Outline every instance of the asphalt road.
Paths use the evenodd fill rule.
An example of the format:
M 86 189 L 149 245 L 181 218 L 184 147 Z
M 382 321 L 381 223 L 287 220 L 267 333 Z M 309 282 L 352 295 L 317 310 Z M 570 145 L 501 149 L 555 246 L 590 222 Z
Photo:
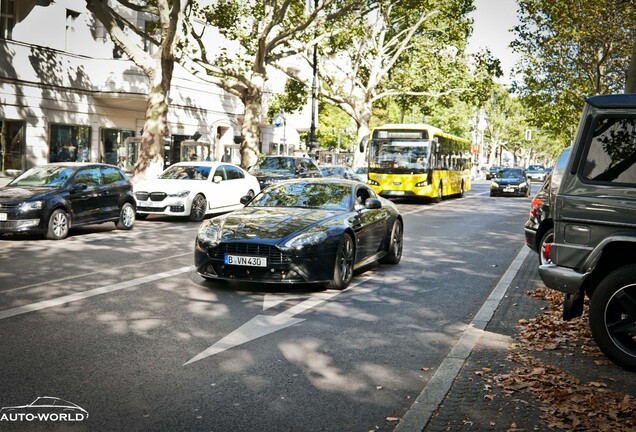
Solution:
M 448 199 L 439 204 L 398 202 L 405 221 L 404 255 L 399 266 L 376 265 L 357 275 L 350 288 L 340 293 L 315 286 L 280 286 L 207 282 L 193 271 L 193 246 L 198 224 L 155 216 L 138 222 L 132 232 L 114 230 L 114 223 L 74 229 L 65 241 L 47 241 L 34 237 L 3 237 L 0 241 L 0 407 L 25 405 L 42 396 L 58 397 L 83 407 L 90 416 L 82 421 L 49 423 L 0 421 L 1 430 L 172 431 L 390 431 L 396 426 L 391 417 L 401 418 L 407 412 L 523 246 L 523 227 L 531 198 L 490 198 L 484 181 L 460 199 Z

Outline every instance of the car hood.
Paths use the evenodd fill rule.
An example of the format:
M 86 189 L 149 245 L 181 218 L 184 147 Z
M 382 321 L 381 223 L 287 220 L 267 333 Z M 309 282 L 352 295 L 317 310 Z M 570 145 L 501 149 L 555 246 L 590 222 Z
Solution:
M 154 179 L 141 182 L 133 186 L 134 192 L 168 192 L 166 193 L 197 189 L 208 182 L 204 180 L 172 179 Z
M 59 189 L 54 189 L 43 187 L 5 186 L 7 187 L 0 188 L 0 202 L 7 203 L 14 203 L 43 198 L 52 193 L 59 191 Z
M 222 229 L 222 241 L 232 241 L 243 240 L 264 242 L 274 244 L 286 238 L 311 226 L 342 213 L 343 212 L 316 209 L 298 208 L 266 208 L 246 207 L 216 219 Z

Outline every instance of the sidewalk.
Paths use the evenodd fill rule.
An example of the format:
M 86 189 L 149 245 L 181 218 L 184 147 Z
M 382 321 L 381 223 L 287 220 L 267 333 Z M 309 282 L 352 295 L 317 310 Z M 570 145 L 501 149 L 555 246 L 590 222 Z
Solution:
M 561 298 L 545 288 L 538 274 L 538 260 L 535 253 L 530 253 L 525 259 L 480 339 L 463 365 L 442 403 L 422 430 L 426 432 L 449 431 L 552 431 L 568 430 L 636 431 L 636 373 L 628 372 L 615 365 L 601 354 L 592 339 L 574 337 L 585 333 L 589 335 L 586 321 L 580 318 L 564 323 L 560 318 L 560 309 L 546 300 L 538 300 L 527 293 L 536 289 L 554 300 Z

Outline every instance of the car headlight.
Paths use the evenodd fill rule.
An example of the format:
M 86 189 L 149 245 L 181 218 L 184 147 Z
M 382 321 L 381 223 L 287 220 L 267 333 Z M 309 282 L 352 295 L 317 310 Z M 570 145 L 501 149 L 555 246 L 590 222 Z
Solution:
M 170 197 L 184 198 L 188 196 L 190 192 L 189 190 L 183 190 L 185 191 L 181 191 L 172 193 L 168 193 L 167 196 Z
M 423 182 L 419 182 L 415 184 L 415 187 L 424 187 L 428 185 L 428 182 L 426 181 L 421 181 Z
M 368 179 L 367 183 L 370 185 L 377 186 L 379 186 L 379 182 L 376 182 L 378 181 L 372 179 Z
M 299 249 L 305 246 L 316 244 L 326 239 L 328 235 L 322 231 L 310 231 L 312 230 L 305 232 L 298 235 L 289 240 L 285 245 L 286 247 L 295 248 Z
M 524 182 L 520 183 L 519 187 L 522 188 L 527 187 L 527 182 Z
M 220 240 L 221 234 L 221 228 L 217 225 L 208 222 L 204 222 L 199 228 L 197 235 L 197 237 L 200 241 L 208 243 L 216 243 Z
M 19 210 L 23 212 L 29 211 L 31 210 L 42 209 L 43 203 L 42 201 L 32 201 L 28 202 L 24 202 L 19 206 Z
M 499 186 L 499 184 L 493 181 L 492 183 L 491 181 L 491 188 L 498 188 Z

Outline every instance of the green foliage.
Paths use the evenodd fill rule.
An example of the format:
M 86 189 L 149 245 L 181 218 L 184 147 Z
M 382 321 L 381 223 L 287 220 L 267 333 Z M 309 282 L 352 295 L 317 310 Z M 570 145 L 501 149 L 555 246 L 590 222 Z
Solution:
M 338 147 L 338 141 L 340 138 L 340 150 L 354 149 L 355 143 L 355 125 L 350 117 L 340 110 L 331 104 L 324 102 L 319 102 L 319 117 L 318 126 L 316 132 L 316 138 L 321 148 L 336 150 Z
M 285 85 L 285 92 L 281 94 L 275 94 L 269 101 L 267 117 L 270 123 L 277 114 L 282 112 L 287 113 L 294 113 L 300 111 L 306 104 L 309 97 L 308 90 L 305 85 L 295 80 L 289 79 Z
M 518 0 L 520 8 L 520 25 L 515 28 L 516 39 L 512 44 L 513 49 L 522 57 L 518 70 L 523 80 L 515 85 L 532 115 L 531 121 L 533 128 L 550 131 L 560 147 L 565 147 L 571 138 L 571 130 L 577 125 L 585 98 L 590 95 L 622 92 L 625 86 L 625 77 L 633 43 L 636 38 L 636 9 L 633 0 L 599 0 L 592 2 L 582 2 L 578 0 Z

